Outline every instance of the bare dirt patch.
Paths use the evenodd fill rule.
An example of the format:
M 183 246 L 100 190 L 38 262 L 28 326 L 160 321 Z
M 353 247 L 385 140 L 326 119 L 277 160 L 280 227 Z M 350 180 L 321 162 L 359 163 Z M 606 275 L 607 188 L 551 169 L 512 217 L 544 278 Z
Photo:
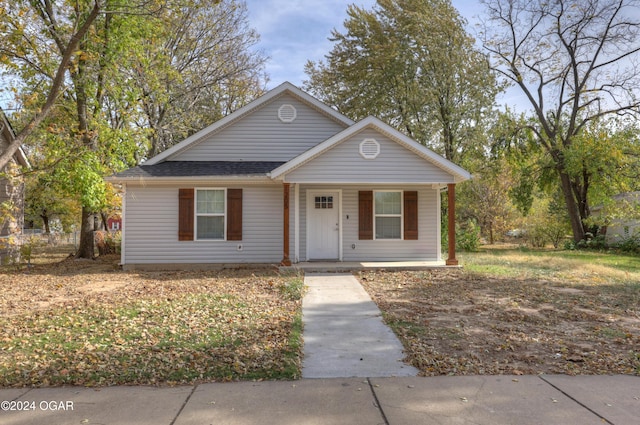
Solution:
M 458 270 L 435 270 L 419 272 L 362 272 L 357 276 L 384 314 L 385 319 L 403 341 L 409 362 L 421 370 L 421 375 L 516 374 L 562 373 L 567 374 L 640 374 L 640 288 L 637 284 L 613 282 L 595 285 L 570 285 L 557 278 L 500 278 Z

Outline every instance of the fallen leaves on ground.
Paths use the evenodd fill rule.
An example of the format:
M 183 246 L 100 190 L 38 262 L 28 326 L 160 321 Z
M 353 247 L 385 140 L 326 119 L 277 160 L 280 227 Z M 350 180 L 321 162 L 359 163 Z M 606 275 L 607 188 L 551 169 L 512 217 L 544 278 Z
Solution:
M 386 321 L 396 332 L 404 344 L 408 362 L 420 369 L 422 375 L 512 374 L 516 375 L 549 373 L 576 374 L 640 374 L 640 288 L 637 282 L 606 281 L 595 284 L 582 281 L 569 283 L 564 279 L 549 277 L 499 277 L 460 270 L 442 269 L 433 271 L 379 272 L 360 272 L 359 279 L 382 311 Z
M 93 260 L 66 260 L 53 264 L 40 264 L 23 271 L 5 269 L 0 272 L 0 386 L 37 386 L 60 385 L 173 384 L 203 381 L 249 379 L 293 379 L 300 375 L 300 297 L 294 295 L 301 277 L 279 275 L 275 269 L 261 269 L 206 271 L 124 272 L 119 270 L 116 256 Z

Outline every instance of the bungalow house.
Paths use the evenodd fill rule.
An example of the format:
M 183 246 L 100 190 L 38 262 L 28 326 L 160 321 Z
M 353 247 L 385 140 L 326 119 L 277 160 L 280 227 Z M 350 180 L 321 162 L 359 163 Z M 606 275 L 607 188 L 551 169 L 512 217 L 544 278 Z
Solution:
M 24 220 L 24 183 L 21 177 L 12 175 L 17 169 L 30 166 L 23 151 L 20 147 L 15 153 L 12 160 L 9 165 L 0 171 L 0 256 L 2 259 L 9 254 L 8 247 L 8 236 L 21 234 Z M 15 139 L 15 133 L 2 109 L 0 109 L 0 152 L 4 151 L 9 144 Z
M 440 241 L 440 192 L 448 187 L 450 211 L 455 211 L 454 185 L 471 177 L 469 173 L 374 117 L 355 122 L 289 83 L 284 83 L 256 100 L 138 166 L 109 177 L 109 181 L 120 184 L 124 187 L 123 207 L 122 264 L 127 269 L 156 266 L 177 268 L 187 265 L 258 263 L 279 263 L 285 265 L 308 261 L 432 261 L 444 264 L 457 264 L 453 245 L 446 261 L 442 259 Z M 449 245 L 456 243 L 452 230 Z

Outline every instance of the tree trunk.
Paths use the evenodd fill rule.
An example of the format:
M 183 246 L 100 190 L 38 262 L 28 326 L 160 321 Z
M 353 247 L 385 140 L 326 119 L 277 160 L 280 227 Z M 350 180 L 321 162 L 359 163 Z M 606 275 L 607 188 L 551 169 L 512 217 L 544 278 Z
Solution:
M 40 216 L 42 218 L 44 227 L 45 229 L 45 234 L 51 234 L 49 222 L 49 217 L 46 210 L 43 210 Z
M 559 172 L 561 184 L 561 188 L 564 196 L 568 214 L 570 219 L 574 241 L 576 243 L 584 239 L 585 239 L 585 232 L 580 213 L 578 203 L 573 194 L 572 185 L 569 177 L 566 172 L 561 171 Z
M 491 223 L 489 223 L 489 233 L 490 245 L 493 245 L 495 241 L 494 238 L 493 224 Z
M 88 211 L 86 207 L 83 207 L 82 212 L 82 219 L 80 235 L 80 240 L 78 250 L 76 254 L 76 258 L 85 258 L 90 259 L 95 257 L 94 248 L 94 225 L 93 212 Z
M 102 222 L 102 227 L 108 234 L 110 231 L 108 224 L 108 217 L 106 213 L 104 212 L 103 212 L 100 213 Z

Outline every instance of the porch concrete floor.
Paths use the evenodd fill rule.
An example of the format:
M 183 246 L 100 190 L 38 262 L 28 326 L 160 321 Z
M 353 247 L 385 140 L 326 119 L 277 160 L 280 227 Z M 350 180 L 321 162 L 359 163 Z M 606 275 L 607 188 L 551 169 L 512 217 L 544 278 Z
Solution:
M 335 261 L 317 262 L 314 261 L 310 262 L 300 262 L 287 267 L 282 266 L 279 270 L 295 270 L 307 272 L 339 272 L 369 270 L 425 270 L 439 268 L 461 267 L 459 266 L 446 266 L 444 261 L 410 261 L 388 262 L 345 262 Z

